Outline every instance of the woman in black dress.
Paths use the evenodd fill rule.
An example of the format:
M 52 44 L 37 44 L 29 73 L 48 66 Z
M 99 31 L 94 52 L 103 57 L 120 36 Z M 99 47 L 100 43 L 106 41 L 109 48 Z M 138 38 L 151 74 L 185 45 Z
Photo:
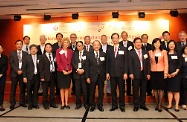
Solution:
M 170 109 L 172 108 L 172 103 L 173 95 L 176 103 L 175 107 L 175 111 L 177 112 L 179 111 L 179 107 L 178 104 L 179 106 L 180 92 L 179 94 L 180 90 L 180 83 L 181 85 L 180 80 L 181 76 L 180 75 L 180 71 L 179 73 L 181 66 L 181 55 L 175 51 L 176 47 L 176 44 L 174 40 L 170 40 L 168 43 L 168 62 L 169 66 L 168 71 L 168 77 L 166 81 L 166 87 L 168 94 L 168 101 L 169 103 L 167 107 L 165 108 Z

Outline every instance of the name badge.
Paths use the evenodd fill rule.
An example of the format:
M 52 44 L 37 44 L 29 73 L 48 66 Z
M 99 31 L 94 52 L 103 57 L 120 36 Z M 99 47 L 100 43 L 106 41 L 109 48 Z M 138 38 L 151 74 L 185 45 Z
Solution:
M 39 63 L 39 59 L 38 58 L 37 63 Z
M 161 56 L 161 53 L 156 53 L 155 56 L 157 57 Z
M 148 57 L 148 55 L 146 53 L 144 56 L 144 59 L 147 59 Z
M 124 55 L 124 51 L 119 51 L 118 54 L 120 55 Z
M 86 56 L 82 56 L 82 60 L 86 60 Z
M 54 62 L 56 62 L 56 56 L 54 59 Z
M 184 53 L 182 56 L 183 57 L 185 57 Z
M 171 59 L 178 59 L 178 57 L 176 56 L 171 56 Z
M 64 50 L 62 50 L 59 52 L 61 55 L 65 53 Z
M 130 46 L 129 48 L 128 46 L 128 51 L 132 50 L 132 46 Z
M 100 61 L 105 61 L 105 57 L 100 57 Z
M 187 58 L 185 58 L 185 62 L 187 62 Z
M 82 67 L 82 63 L 78 63 L 78 69 L 81 69 Z

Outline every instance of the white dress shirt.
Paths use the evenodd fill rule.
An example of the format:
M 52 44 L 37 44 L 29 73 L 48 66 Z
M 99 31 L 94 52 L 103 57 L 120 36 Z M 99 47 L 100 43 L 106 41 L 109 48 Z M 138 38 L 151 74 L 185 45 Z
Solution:
M 21 61 L 19 61 L 19 69 L 23 68 L 22 67 L 22 49 L 21 51 L 17 50 L 17 57 L 19 55 L 19 51 L 20 53 Z
M 54 60 L 53 57 L 52 53 L 50 53 L 51 59 L 49 57 L 49 53 L 46 52 L 46 55 L 48 58 L 50 62 L 51 60 L 50 65 L 50 71 L 54 72 L 55 70 Z
M 23 44 L 22 49 L 24 51 L 28 53 L 29 55 L 30 53 L 30 48 L 29 50 L 30 45 L 28 45 Z M 26 47 L 27 46 L 28 50 L 27 52 Z
M 102 44 L 103 53 L 104 51 L 106 53 L 107 48 L 107 44 Z

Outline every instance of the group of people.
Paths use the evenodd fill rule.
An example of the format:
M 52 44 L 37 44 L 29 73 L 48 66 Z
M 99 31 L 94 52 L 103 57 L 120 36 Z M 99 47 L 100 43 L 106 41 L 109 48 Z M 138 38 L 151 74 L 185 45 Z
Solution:
M 133 95 L 133 111 L 137 112 L 140 108 L 146 111 L 150 110 L 146 106 L 146 94 L 151 95 L 153 91 L 156 103 L 155 110 L 161 112 L 163 107 L 162 104 L 162 99 L 165 91 L 167 91 L 168 97 L 168 106 L 165 106 L 166 109 L 172 109 L 173 96 L 175 100 L 175 111 L 179 112 L 179 106 L 180 104 L 185 111 L 186 109 L 187 81 L 187 51 L 186 32 L 182 31 L 179 34 L 180 42 L 175 42 L 174 40 L 170 40 L 170 34 L 167 30 L 162 33 L 163 41 L 159 38 L 153 39 L 152 44 L 148 44 L 148 35 L 144 34 L 140 37 L 134 38 L 133 42 L 129 41 L 127 32 L 123 31 L 121 34 L 122 41 L 120 41 L 120 35 L 116 33 L 111 34 L 112 45 L 107 44 L 107 35 L 101 35 L 101 41 L 95 40 L 92 44 L 90 36 L 84 36 L 84 43 L 81 41 L 77 41 L 77 35 L 73 32 L 69 38 L 64 38 L 62 33 L 57 33 L 56 36 L 57 42 L 52 45 L 51 43 L 45 43 L 47 39 L 45 35 L 40 35 L 40 45 L 29 45 L 30 37 L 26 35 L 23 40 L 18 40 L 15 42 L 16 50 L 10 53 L 10 75 L 12 83 L 11 85 L 10 102 L 10 109 L 14 109 L 16 104 L 15 96 L 18 83 L 20 88 L 20 95 L 19 104 L 23 107 L 27 107 L 26 103 L 26 97 L 28 103 L 28 110 L 34 109 L 39 109 L 38 102 L 38 92 L 41 88 L 43 92 L 43 103 L 44 109 L 48 109 L 51 107 L 58 108 L 55 102 L 55 93 L 60 94 L 61 102 L 61 110 L 66 109 L 70 109 L 68 102 L 68 94 L 71 82 L 72 80 L 72 91 L 76 96 L 76 105 L 75 109 L 79 109 L 83 106 L 93 112 L 97 107 L 99 111 L 103 112 L 104 83 L 107 82 L 106 89 L 107 95 L 111 95 L 112 101 L 112 106 L 110 111 L 115 111 L 119 106 L 121 112 L 125 112 L 125 80 L 127 85 L 127 96 Z M 8 67 L 8 59 L 6 55 L 2 54 L 4 46 L 0 45 L 0 111 L 4 111 L 3 104 L 4 90 L 6 78 L 6 71 Z M 98 87 L 98 96 L 97 105 L 95 102 L 95 94 L 97 85 Z M 119 90 L 119 104 L 117 101 L 117 86 Z M 132 80 L 133 94 L 131 94 L 131 82 Z M 81 95 L 83 95 L 83 101 L 81 101 Z M 24 96 L 27 91 L 27 97 Z

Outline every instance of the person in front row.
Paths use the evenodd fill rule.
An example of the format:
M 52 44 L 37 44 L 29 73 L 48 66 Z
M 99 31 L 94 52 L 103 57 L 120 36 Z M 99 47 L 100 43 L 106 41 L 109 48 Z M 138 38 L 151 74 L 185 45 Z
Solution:
M 45 45 L 45 49 L 46 53 L 45 53 L 40 56 L 39 65 L 40 81 L 42 82 L 43 92 L 43 105 L 45 110 L 49 109 L 49 103 L 50 105 L 50 107 L 57 108 L 59 107 L 55 104 L 55 83 L 54 79 L 55 75 L 55 57 L 53 53 L 52 55 L 52 45 L 50 43 L 46 43 Z M 48 100 L 48 88 L 50 88 L 50 102 Z
M 63 110 L 65 108 L 70 109 L 70 106 L 68 104 L 68 95 L 70 86 L 72 69 L 72 63 L 71 65 L 73 52 L 70 48 L 69 50 L 68 48 L 70 45 L 70 40 L 67 38 L 63 38 L 61 44 L 62 42 L 62 48 L 57 50 L 56 53 L 57 69 L 58 73 L 57 71 L 57 80 L 58 86 L 60 90 L 61 102 L 62 102 L 61 104 L 61 108 L 59 109 Z
M 133 111 L 138 111 L 139 107 L 144 110 L 146 111 L 150 110 L 145 106 L 146 98 L 146 94 L 147 80 L 151 79 L 150 78 L 150 60 L 149 55 L 147 51 L 141 49 L 142 47 L 142 42 L 141 38 L 135 38 L 133 41 L 135 47 L 136 48 L 129 52 L 129 70 L 130 78 L 132 79 L 133 87 L 133 91 L 134 107 Z M 140 105 L 139 102 L 138 96 L 139 92 L 139 87 L 140 89 Z
M 38 89 L 40 80 L 39 79 L 39 73 L 38 66 L 39 56 L 37 54 L 37 45 L 32 44 L 29 48 L 30 48 L 30 54 L 28 55 L 27 56 L 24 63 L 23 64 L 23 82 L 26 83 L 27 83 L 27 96 L 28 106 L 28 110 L 31 110 L 33 108 L 39 109 L 38 102 Z
M 165 84 L 165 80 L 163 79 L 166 79 L 168 74 L 168 58 L 166 50 L 163 50 L 161 44 L 161 40 L 159 38 L 155 38 L 152 42 L 153 48 L 154 49 L 149 51 L 149 52 L 151 68 L 151 84 L 156 101 L 156 105 L 155 110 L 161 112 L 162 112 L 162 99 L 164 94 Z
M 125 108 L 124 91 L 124 80 L 126 80 L 128 76 L 127 77 L 128 69 L 128 53 L 127 48 L 121 45 L 119 45 L 119 34 L 117 33 L 113 33 L 111 36 L 111 38 L 113 42 L 114 46 L 113 46 L 107 50 L 106 67 L 106 79 L 109 80 L 110 80 L 111 86 L 112 105 L 112 108 L 109 110 L 112 111 L 116 111 L 114 110 L 118 109 L 117 98 L 117 92 L 116 94 L 117 87 L 118 85 L 119 91 L 119 106 L 121 111 L 124 112 L 125 112 Z
M 81 100 L 81 93 L 83 93 L 84 103 L 85 109 L 89 108 L 88 107 L 88 101 L 87 86 L 85 72 L 85 65 L 87 60 L 88 54 L 88 52 L 84 50 L 84 46 L 82 41 L 78 41 L 76 45 L 77 52 L 76 50 L 73 54 L 72 60 L 73 72 L 73 78 L 75 79 L 76 99 L 76 105 L 75 109 L 77 109 L 81 108 L 82 105 Z
M 91 112 L 95 110 L 95 94 L 96 86 L 98 85 L 99 92 L 98 97 L 98 102 L 97 106 L 99 111 L 103 112 L 104 111 L 103 106 L 104 87 L 104 82 L 106 79 L 106 58 L 105 60 L 106 55 L 103 51 L 99 51 L 101 47 L 101 44 L 98 40 L 94 41 L 92 45 L 93 45 L 93 51 L 91 52 L 89 52 L 88 57 L 86 64 L 86 79 L 88 84 L 89 82 L 90 86 L 90 93 L 89 102 L 91 107 L 90 110 Z

